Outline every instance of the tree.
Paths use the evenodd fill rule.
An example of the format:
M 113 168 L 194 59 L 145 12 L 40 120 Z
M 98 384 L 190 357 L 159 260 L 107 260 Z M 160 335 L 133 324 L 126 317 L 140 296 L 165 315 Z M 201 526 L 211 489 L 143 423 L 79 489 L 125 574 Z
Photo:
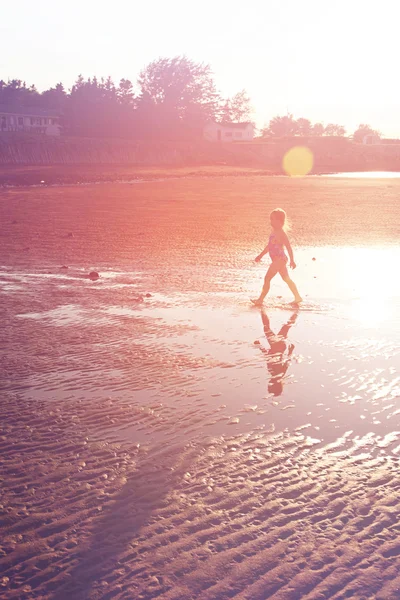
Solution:
M 380 132 L 371 128 L 372 127 L 366 124 L 360 124 L 358 128 L 353 134 L 353 141 L 355 142 L 359 142 L 359 143 L 363 142 L 364 137 L 368 135 L 377 136 L 375 137 L 380 138 L 381 136 Z
M 289 114 L 287 115 L 274 117 L 270 122 L 267 130 L 263 130 L 264 134 L 266 133 L 274 137 L 293 136 L 297 134 L 299 130 L 298 123 L 294 120 L 293 115 Z
M 148 93 L 144 91 L 137 100 L 137 109 L 135 112 L 135 129 L 139 137 L 154 137 L 157 132 L 157 108 L 155 103 Z
M 133 86 L 131 81 L 123 78 L 120 81 L 118 89 L 116 91 L 118 99 L 121 104 L 134 106 L 135 98 L 133 91 Z
M 325 128 L 325 135 L 330 136 L 335 136 L 342 137 L 345 135 L 346 131 L 344 127 L 340 125 L 329 123 Z
M 151 99 L 156 110 L 158 125 L 161 134 L 168 137 L 191 132 L 199 131 L 207 120 L 215 118 L 218 109 L 219 99 L 211 73 L 209 65 L 196 63 L 184 56 L 179 56 L 171 59 L 161 58 L 150 63 L 141 73 L 138 81 L 143 96 Z
M 0 82 L 0 104 L 4 104 L 10 106 L 37 106 L 40 102 L 40 95 L 34 85 L 27 87 L 24 81 L 16 79 L 8 80 L 7 83 L 2 80 Z
M 302 118 L 298 118 L 300 119 L 297 119 L 298 135 L 306 137 L 312 135 L 313 129 L 312 125 L 309 119 Z
M 250 98 L 247 94 L 246 90 L 243 89 L 232 97 L 227 99 L 224 104 L 221 111 L 221 120 L 227 122 L 250 122 L 253 111 Z
M 312 130 L 312 135 L 318 137 L 319 137 L 323 136 L 325 132 L 325 128 L 323 124 L 321 123 L 317 123 L 313 125 Z
M 318 123 L 312 124 L 310 120 L 305 118 L 300 118 L 295 120 L 291 114 L 282 117 L 278 116 L 271 120 L 269 126 L 262 130 L 262 137 L 274 136 L 277 137 L 287 136 L 318 137 L 325 135 L 330 136 L 344 136 L 346 132 L 343 126 L 331 123 L 324 127 L 323 123 Z
M 40 96 L 40 104 L 43 108 L 47 108 L 60 111 L 64 109 L 66 103 L 67 95 L 65 91 L 62 83 L 58 83 L 55 87 L 44 91 Z
M 230 100 L 228 99 L 226 100 L 225 100 L 221 107 L 219 111 L 218 120 L 221 122 L 232 122 L 232 117 L 230 107 Z
M 132 131 L 133 111 L 133 96 L 130 82 L 124 80 L 117 89 L 110 77 L 98 79 L 94 77 L 86 80 L 80 75 L 72 88 L 66 103 L 65 116 L 65 122 L 71 133 L 79 135 L 126 137 Z

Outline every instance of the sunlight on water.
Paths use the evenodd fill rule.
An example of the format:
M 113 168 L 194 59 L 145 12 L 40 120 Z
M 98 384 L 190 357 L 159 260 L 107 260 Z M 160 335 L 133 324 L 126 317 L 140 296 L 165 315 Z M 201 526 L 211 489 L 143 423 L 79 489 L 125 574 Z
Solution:
M 293 273 L 293 277 L 303 295 L 311 299 L 331 299 L 337 301 L 360 299 L 366 301 L 371 298 L 384 300 L 390 298 L 399 296 L 400 290 L 398 279 L 395 275 L 400 259 L 400 247 L 317 247 L 315 248 L 300 248 L 296 250 L 296 255 L 298 267 Z M 273 283 L 282 294 L 288 295 L 285 285 L 278 281 Z
M 347 253 L 346 267 L 348 271 L 347 276 L 352 278 L 352 284 L 360 298 L 353 303 L 352 315 L 363 327 L 376 327 L 384 322 L 389 322 L 392 316 L 392 310 L 390 306 L 389 299 L 399 293 L 397 277 L 394 276 L 396 259 L 392 252 L 378 250 L 366 249 L 357 257 L 350 249 Z
M 400 172 L 376 171 L 369 171 L 367 172 L 346 172 L 327 174 L 326 176 L 330 177 L 349 178 L 357 178 L 366 179 L 381 178 L 385 179 L 394 178 L 400 178 Z
M 381 298 L 377 296 L 372 296 L 370 297 L 366 296 L 354 302 L 351 311 L 351 316 L 354 320 L 359 322 L 362 327 L 376 328 L 385 322 L 389 322 L 393 316 L 393 309 L 386 298 Z
M 350 280 L 358 293 L 364 297 L 368 297 L 372 296 L 380 298 L 393 294 L 398 290 L 398 283 L 397 279 L 394 275 L 396 268 L 395 257 L 392 251 L 388 249 L 374 249 L 370 248 L 360 249 L 353 249 L 351 248 L 346 250 L 343 259 L 343 266 L 346 277 Z
M 252 306 L 249 299 L 260 290 L 268 264 L 253 263 L 248 252 L 238 255 L 236 265 L 210 264 L 198 270 L 193 289 L 181 290 L 182 279 L 193 277 L 192 267 L 179 265 L 169 267 L 169 280 L 176 282 L 166 290 L 163 271 L 152 273 L 152 286 L 141 274 L 121 270 L 101 271 L 99 281 L 88 296 L 87 281 L 69 271 L 69 289 L 65 290 L 65 276 L 20 272 L 0 273 L 0 288 L 13 306 L 12 297 L 26 290 L 26 303 L 13 317 L 22 332 L 36 332 L 37 339 L 51 334 L 68 360 L 60 362 L 55 353 L 52 372 L 38 373 L 19 383 L 33 395 L 53 397 L 56 388 L 58 401 L 75 393 L 87 398 L 116 396 L 119 406 L 131 405 L 139 411 L 151 410 L 155 399 L 164 407 L 176 435 L 175 424 L 186 412 L 196 414 L 202 434 L 216 435 L 253 429 L 303 431 L 327 443 L 335 440 L 350 429 L 358 436 L 372 435 L 376 439 L 400 428 L 399 356 L 400 290 L 396 275 L 400 257 L 398 245 L 389 247 L 296 247 L 295 252 L 297 266 L 292 275 L 305 301 L 294 309 L 290 290 L 278 275 L 274 280 L 262 311 Z M 159 426 L 143 430 L 136 423 L 128 434 L 140 441 L 163 434 Z M 32 306 L 28 295 L 33 286 L 40 302 Z M 199 431 L 193 423 L 193 434 Z

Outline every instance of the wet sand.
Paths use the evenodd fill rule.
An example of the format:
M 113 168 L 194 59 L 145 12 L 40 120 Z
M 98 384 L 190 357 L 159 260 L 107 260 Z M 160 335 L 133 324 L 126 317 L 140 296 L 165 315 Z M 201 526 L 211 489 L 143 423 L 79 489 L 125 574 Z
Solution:
M 263 175 L 282 174 L 281 171 L 274 173 L 271 169 L 259 167 L 231 166 L 222 163 L 214 165 L 207 164 L 203 166 L 164 166 L 148 167 L 144 166 L 103 164 L 63 165 L 0 165 L 0 186 L 8 187 L 60 185 L 83 185 L 97 183 L 131 183 L 147 181 L 169 180 L 179 178 L 186 178 L 238 176 L 242 177 Z
M 0 208 L 1 402 L 0 596 L 5 598 L 148 599 L 376 598 L 393 599 L 400 597 L 399 495 L 400 417 L 399 337 L 400 295 L 395 273 L 399 258 L 399 180 L 286 179 L 257 176 L 129 184 L 12 189 L 2 192 Z M 292 235 L 298 266 L 294 276 L 306 301 L 299 311 L 289 305 L 290 296 L 281 282 L 273 281 L 271 296 L 262 312 L 247 302 L 258 291 L 266 267 L 252 263 L 268 236 L 267 217 L 273 207 L 284 206 L 293 221 Z M 96 282 L 85 277 L 93 269 L 101 275 Z

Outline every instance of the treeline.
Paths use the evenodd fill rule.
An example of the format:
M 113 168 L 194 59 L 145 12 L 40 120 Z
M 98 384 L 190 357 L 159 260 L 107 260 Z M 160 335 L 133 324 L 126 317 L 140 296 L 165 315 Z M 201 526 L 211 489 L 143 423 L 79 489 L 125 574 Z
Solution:
M 292 137 L 292 136 L 307 137 L 335 136 L 343 138 L 346 134 L 346 128 L 338 124 L 330 123 L 325 126 L 321 123 L 313 123 L 308 119 L 304 118 L 294 119 L 293 115 L 289 114 L 287 115 L 274 117 L 269 123 L 269 125 L 261 130 L 261 136 L 267 138 Z M 365 136 L 370 135 L 380 137 L 381 134 L 366 124 L 361 124 L 355 132 L 351 136 L 354 141 L 358 142 L 362 142 Z
M 63 133 L 71 135 L 94 137 L 120 137 L 146 139 L 194 139 L 202 135 L 204 124 L 210 120 L 221 122 L 250 122 L 253 114 L 250 98 L 244 90 L 229 98 L 224 98 L 217 90 L 209 65 L 194 62 L 183 55 L 172 58 L 161 58 L 152 62 L 141 71 L 135 84 L 127 79 L 122 79 L 117 86 L 110 77 L 103 79 L 78 77 L 71 89 L 67 91 L 62 83 L 42 92 L 20 80 L 0 81 L 0 104 L 11 108 L 24 107 L 48 109 L 59 112 L 62 116 Z M 331 123 L 325 127 L 320 123 L 313 124 L 305 118 L 295 120 L 291 114 L 271 119 L 268 127 L 261 130 L 261 137 L 345 135 L 345 128 Z M 367 133 L 376 133 L 369 126 L 363 125 L 360 132 L 354 134 L 355 140 L 358 134 L 361 140 Z
M 210 120 L 242 122 L 250 120 L 252 111 L 250 100 L 245 91 L 241 91 L 231 98 L 224 98 L 218 93 L 209 65 L 195 63 L 186 57 L 176 57 L 171 59 L 163 58 L 152 62 L 142 70 L 135 86 L 129 79 L 122 79 L 117 86 L 111 78 L 78 78 L 70 90 L 66 91 L 62 83 L 40 93 L 35 86 L 28 86 L 20 80 L 0 81 L 0 105 L 49 109 L 58 111 L 63 115 L 62 124 L 66 134 L 85 136 L 101 136 L 176 139 L 194 138 L 201 135 L 205 123 Z

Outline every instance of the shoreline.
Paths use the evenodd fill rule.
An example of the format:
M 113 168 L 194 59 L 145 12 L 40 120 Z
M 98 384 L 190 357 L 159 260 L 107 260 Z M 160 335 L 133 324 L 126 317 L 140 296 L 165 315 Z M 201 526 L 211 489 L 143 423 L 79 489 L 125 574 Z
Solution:
M 204 178 L 245 177 L 282 177 L 290 179 L 281 169 L 265 169 L 252 167 L 212 166 L 186 167 L 176 167 L 164 168 L 160 167 L 140 168 L 127 165 L 116 166 L 112 165 L 47 165 L 26 165 L 22 166 L 9 165 L 0 167 L 0 188 L 6 189 L 17 187 L 38 187 L 80 185 L 111 184 L 113 183 L 130 184 L 162 181 L 176 179 Z M 399 176 L 399 171 L 374 171 L 370 169 L 342 171 L 335 171 L 326 169 L 312 172 L 305 177 L 347 177 L 347 173 L 356 177 L 365 173 L 371 174 L 376 172 L 379 179 L 383 173 L 393 173 L 394 178 Z M 390 179 L 389 174 L 385 178 Z

